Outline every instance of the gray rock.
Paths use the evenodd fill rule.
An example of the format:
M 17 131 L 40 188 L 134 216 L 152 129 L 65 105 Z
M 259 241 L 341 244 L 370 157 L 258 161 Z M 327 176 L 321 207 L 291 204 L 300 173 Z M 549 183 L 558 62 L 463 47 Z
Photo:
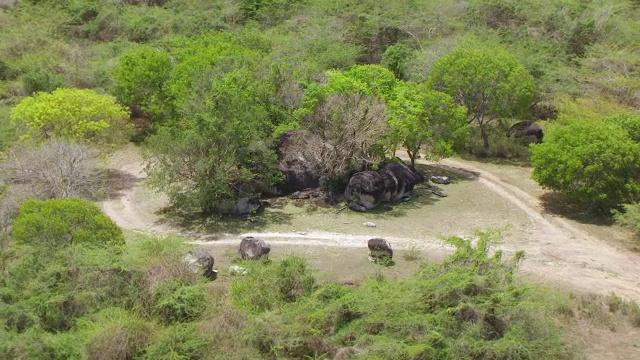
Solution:
M 450 184 L 450 178 L 445 176 L 431 176 L 430 180 L 434 183 L 439 184 L 445 185 Z
M 258 238 L 252 237 L 246 237 L 241 240 L 239 248 L 239 253 L 242 259 L 249 260 L 257 260 L 263 258 L 267 259 L 271 249 L 271 246 L 263 240 Z
M 397 202 L 407 198 L 410 198 L 415 185 L 424 181 L 425 179 L 421 173 L 403 163 L 390 162 L 383 165 L 379 171 L 365 171 L 359 172 L 353 175 L 350 180 L 345 191 L 344 195 L 349 204 L 354 203 L 358 206 L 352 208 L 359 209 L 362 207 L 368 210 L 374 208 L 381 202 Z
M 378 262 L 391 260 L 393 257 L 393 252 L 390 244 L 386 240 L 379 238 L 373 238 L 368 241 L 368 245 L 369 253 L 368 258 L 370 262 L 378 263 Z
M 376 224 L 372 222 L 366 222 L 362 223 L 363 226 L 372 227 L 377 227 L 377 224 Z
M 512 137 L 520 139 L 528 143 L 542 143 L 544 135 L 542 128 L 536 123 L 532 121 L 521 121 L 511 126 L 507 134 L 508 137 Z
M 199 273 L 203 276 L 211 280 L 215 280 L 217 277 L 217 271 L 213 269 L 214 262 L 214 258 L 210 252 L 207 249 L 201 248 L 190 250 L 187 254 L 185 260 L 189 266 L 194 272 Z

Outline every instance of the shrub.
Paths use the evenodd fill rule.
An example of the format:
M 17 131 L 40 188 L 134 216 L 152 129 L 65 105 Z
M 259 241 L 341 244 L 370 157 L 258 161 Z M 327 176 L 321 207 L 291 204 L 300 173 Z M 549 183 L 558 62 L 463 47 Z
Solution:
M 634 231 L 638 234 L 640 234 L 640 203 L 635 204 L 627 204 L 623 205 L 623 211 L 614 211 L 614 220 L 619 224 L 629 228 Z
M 294 256 L 290 256 L 274 263 L 268 263 L 251 266 L 248 274 L 237 278 L 232 285 L 231 297 L 235 305 L 244 310 L 253 313 L 259 313 L 276 308 L 285 303 L 294 302 L 298 299 L 311 293 L 315 287 L 315 279 L 305 260 Z
M 587 120 L 573 120 L 564 125 L 555 126 L 548 131 L 545 142 L 531 147 L 532 156 L 531 158 L 534 169 L 532 176 L 543 187 L 561 192 L 573 200 L 591 209 L 597 209 L 606 213 L 624 203 L 630 203 L 640 200 L 640 144 L 631 139 L 628 132 L 616 124 L 607 121 Z
M 89 247 L 103 248 L 124 245 L 124 238 L 121 230 L 95 205 L 87 201 L 78 199 L 54 199 L 45 201 L 28 200 L 21 206 L 19 214 L 13 224 L 13 236 L 16 242 L 38 247 L 46 251 L 47 248 L 58 249 L 73 245 L 81 245 Z
M 175 322 L 187 322 L 195 320 L 205 311 L 207 304 L 204 288 L 202 284 L 186 286 L 175 280 L 165 282 L 160 284 L 153 289 L 155 297 L 155 305 L 153 309 L 154 315 L 159 318 L 162 322 L 167 324 Z
M 73 197 L 94 198 L 103 191 L 104 174 L 98 168 L 97 151 L 88 145 L 71 143 L 59 139 L 55 139 L 42 144 L 17 144 L 8 151 L 7 158 L 4 164 L 0 164 L 0 179 L 10 186 L 7 192 L 29 192 L 29 197 L 42 199 L 55 198 L 66 198 Z
M 113 97 L 99 94 L 92 90 L 70 89 L 60 88 L 49 93 L 41 92 L 23 99 L 13 110 L 11 118 L 17 125 L 24 138 L 31 138 L 39 141 L 58 137 L 78 141 L 85 141 L 106 144 L 118 143 L 126 140 L 127 126 L 127 112 L 119 105 L 115 101 Z
M 88 358 L 98 360 L 107 360 L 132 359 L 142 354 L 144 350 L 151 341 L 152 336 L 154 329 L 152 325 L 138 316 L 118 308 L 109 308 L 101 311 L 96 315 L 78 320 L 79 333 L 75 335 L 79 338 L 86 337 L 87 342 L 86 347 Z
M 154 360 L 188 360 L 196 360 L 205 358 L 208 348 L 208 341 L 201 335 L 193 324 L 176 324 L 165 329 L 152 344 L 145 349 L 143 359 Z M 235 341 L 238 339 L 228 339 L 228 341 Z

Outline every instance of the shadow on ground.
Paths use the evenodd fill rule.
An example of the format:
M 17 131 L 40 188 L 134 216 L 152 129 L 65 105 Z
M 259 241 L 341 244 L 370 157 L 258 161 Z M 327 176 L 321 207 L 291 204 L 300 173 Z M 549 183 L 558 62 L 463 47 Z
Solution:
M 462 181 L 470 181 L 475 180 L 479 177 L 479 173 L 456 167 L 440 164 L 424 165 L 426 164 L 416 164 L 415 168 L 427 176 L 445 176 L 449 177 L 452 184 Z
M 613 221 L 612 217 L 599 211 L 589 210 L 585 210 L 585 207 L 572 201 L 562 194 L 554 192 L 549 192 L 540 196 L 541 203 L 544 211 L 550 214 L 561 216 L 584 224 L 602 225 L 607 226 L 612 225 Z
M 497 165 L 506 165 L 522 167 L 531 167 L 531 162 L 529 157 L 515 157 L 511 158 L 497 157 L 488 157 L 475 156 L 471 154 L 461 154 L 460 156 L 462 159 L 472 161 Z
M 123 196 L 124 192 L 133 188 L 141 181 L 141 179 L 127 172 L 114 169 L 107 169 L 102 172 L 101 176 L 104 180 L 104 188 L 105 190 L 100 200 L 110 200 L 117 199 Z
M 232 216 L 212 215 L 200 213 L 184 213 L 176 211 L 171 208 L 165 208 L 160 214 L 162 219 L 158 222 L 161 224 L 166 224 L 172 227 L 182 229 L 188 232 L 222 233 L 237 234 L 248 232 L 257 232 L 262 230 L 269 225 L 274 223 L 283 224 L 290 224 L 293 216 L 279 209 L 264 209 L 259 211 L 254 214 L 241 216 Z

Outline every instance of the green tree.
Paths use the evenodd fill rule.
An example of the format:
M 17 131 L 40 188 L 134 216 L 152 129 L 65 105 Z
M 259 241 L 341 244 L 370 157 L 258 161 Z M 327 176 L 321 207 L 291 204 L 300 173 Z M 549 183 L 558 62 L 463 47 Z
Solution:
M 24 98 L 13 110 L 11 117 L 21 131 L 23 138 L 30 138 L 38 141 L 53 138 L 63 138 L 75 141 L 83 141 L 104 144 L 111 144 L 121 142 L 126 139 L 128 114 L 126 110 L 116 103 L 113 97 L 99 94 L 92 90 L 59 88 L 50 93 L 38 93 L 30 97 Z
M 13 224 L 13 236 L 16 242 L 41 248 L 46 251 L 50 251 L 73 245 L 83 245 L 89 247 L 107 247 L 124 245 L 124 238 L 121 230 L 94 204 L 85 200 L 70 198 L 68 199 L 53 199 L 44 201 L 28 200 L 21 206 L 20 211 Z
M 429 79 L 429 84 L 433 89 L 444 92 L 452 96 L 457 103 L 466 107 L 470 118 L 469 122 L 477 124 L 480 130 L 484 146 L 489 147 L 489 137 L 487 131 L 487 124 L 496 119 L 503 117 L 519 117 L 527 112 L 535 91 L 535 86 L 533 78 L 519 60 L 507 51 L 497 48 L 483 50 L 463 49 L 455 50 L 437 62 L 434 66 Z
M 606 121 L 577 119 L 570 121 L 566 124 L 553 127 L 547 132 L 544 143 L 531 146 L 531 159 L 534 170 L 531 177 L 544 187 L 561 192 L 577 202 L 604 212 L 608 212 L 624 203 L 632 203 L 640 200 L 640 143 L 634 141 L 626 130 L 611 122 Z
M 114 79 L 116 84 L 115 91 L 116 96 L 121 103 L 131 107 L 138 107 L 143 111 L 147 112 L 153 115 L 161 115 L 167 111 L 163 109 L 167 101 L 166 84 L 170 78 L 172 67 L 171 59 L 169 53 L 164 51 L 147 46 L 143 46 L 135 49 L 124 54 L 119 60 L 119 64 L 114 71 Z
M 468 127 L 466 119 L 466 108 L 455 104 L 452 98 L 447 94 L 432 90 L 423 85 L 410 82 L 402 82 L 395 87 L 393 95 L 389 103 L 389 123 L 392 129 L 391 140 L 395 143 L 401 143 L 405 147 L 410 158 L 412 166 L 415 166 L 415 161 L 421 148 L 426 145 L 431 155 L 438 156 L 451 154 L 454 149 L 458 149 L 463 140 L 468 136 Z

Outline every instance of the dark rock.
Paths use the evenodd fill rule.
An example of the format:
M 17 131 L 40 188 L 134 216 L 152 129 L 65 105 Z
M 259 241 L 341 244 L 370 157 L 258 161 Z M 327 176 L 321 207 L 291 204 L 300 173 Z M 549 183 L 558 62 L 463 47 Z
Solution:
M 354 211 L 359 212 L 365 212 L 368 210 L 363 206 L 352 202 L 348 204 L 348 208 Z
M 508 132 L 508 136 L 517 138 L 522 140 L 528 143 L 541 143 L 544 136 L 542 128 L 536 123 L 532 121 L 523 121 L 515 124 L 511 126 Z
M 392 259 L 393 253 L 391 246 L 386 240 L 379 238 L 375 238 L 368 241 L 369 257 L 368 255 L 369 261 L 376 263 L 384 261 L 388 261 Z
M 445 185 L 450 184 L 450 178 L 446 176 L 431 176 L 430 179 L 433 183 Z
M 320 186 L 320 174 L 317 168 L 314 164 L 315 159 L 308 158 L 309 155 L 301 151 L 298 138 L 305 134 L 295 131 L 289 131 L 281 136 L 276 143 L 278 158 L 277 168 L 285 175 L 285 181 L 268 191 L 274 195 L 284 195 L 311 188 L 316 188 Z
M 210 252 L 207 249 L 200 248 L 196 249 L 193 249 L 189 251 L 186 257 L 186 261 L 190 267 L 194 272 L 201 273 L 205 277 L 211 280 L 215 280 L 217 277 L 217 271 L 213 269 L 214 262 L 214 258 Z
M 239 252 L 242 259 L 249 260 L 257 260 L 263 258 L 267 259 L 271 249 L 271 246 L 263 240 L 258 238 L 252 237 L 246 237 L 242 239 L 239 248 Z
M 295 191 L 294 193 L 290 195 L 290 198 L 295 199 L 308 199 L 311 197 L 308 193 L 300 191 Z
M 425 181 L 424 176 L 419 172 L 403 163 L 390 162 L 382 165 L 381 169 L 377 171 L 365 171 L 359 172 L 353 175 L 350 180 L 345 191 L 344 195 L 348 202 L 358 205 L 356 208 L 363 207 L 368 210 L 373 208 L 382 202 L 396 202 L 411 197 L 412 192 L 415 185 Z
M 435 189 L 431 189 L 430 192 L 440 197 L 447 197 L 448 195 L 439 190 Z
M 238 199 L 234 207 L 230 212 L 231 215 L 245 215 L 253 213 L 261 208 L 261 202 L 259 198 L 250 198 L 247 197 Z

